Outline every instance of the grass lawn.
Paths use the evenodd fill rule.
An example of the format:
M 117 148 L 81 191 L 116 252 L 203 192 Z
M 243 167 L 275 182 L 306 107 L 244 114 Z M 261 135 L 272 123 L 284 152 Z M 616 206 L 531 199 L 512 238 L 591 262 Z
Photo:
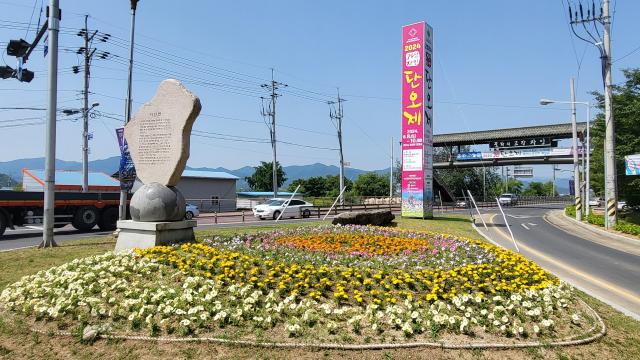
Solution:
M 581 297 L 601 315 L 608 328 L 608 334 L 603 339 L 591 344 L 573 347 L 510 350 L 445 350 L 428 348 L 372 351 L 318 351 L 299 349 L 282 350 L 220 345 L 205 343 L 162 343 L 135 341 L 113 341 L 101 340 L 89 345 L 80 343 L 77 338 L 57 337 L 32 333 L 24 323 L 0 317 L 0 358 L 23 359 L 165 359 L 225 358 L 232 359 L 255 358 L 273 359 L 286 358 L 313 359 L 322 358 L 396 359 L 540 359 L 544 358 L 559 359 L 640 359 L 640 323 L 626 316 L 607 305 L 580 292 Z M 26 275 L 64 263 L 72 259 L 98 254 L 112 249 L 116 243 L 111 238 L 96 238 L 88 240 L 62 242 L 58 248 L 45 250 L 29 249 L 0 253 L 0 289 Z M 471 227 L 467 216 L 450 215 L 432 220 L 398 220 L 398 227 L 407 229 L 440 232 L 476 239 L 482 239 Z M 198 232 L 197 237 L 201 239 L 217 235 L 273 229 L 273 224 L 257 227 L 223 228 Z M 287 224 L 276 227 L 295 227 L 301 224 Z

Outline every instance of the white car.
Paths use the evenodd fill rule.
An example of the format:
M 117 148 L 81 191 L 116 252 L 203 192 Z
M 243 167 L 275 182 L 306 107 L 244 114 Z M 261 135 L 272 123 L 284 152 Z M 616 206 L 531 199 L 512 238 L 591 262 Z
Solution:
M 512 206 L 517 205 L 518 201 L 518 199 L 517 195 L 509 193 L 503 193 L 505 194 L 501 194 L 498 200 L 501 205 Z
M 291 218 L 298 217 L 307 218 L 311 216 L 311 210 L 313 204 L 302 200 L 292 199 L 290 204 L 287 206 L 289 199 L 279 198 L 274 198 L 268 200 L 264 203 L 258 205 L 252 209 L 254 216 L 262 220 L 267 218 L 276 219 L 282 214 L 282 218 Z
M 594 197 L 589 199 L 589 206 L 596 207 L 600 207 L 602 204 L 602 199 L 601 199 L 598 197 Z
M 200 213 L 198 206 L 191 204 L 186 203 L 186 209 L 185 218 L 186 220 L 190 220 L 194 217 L 198 217 Z

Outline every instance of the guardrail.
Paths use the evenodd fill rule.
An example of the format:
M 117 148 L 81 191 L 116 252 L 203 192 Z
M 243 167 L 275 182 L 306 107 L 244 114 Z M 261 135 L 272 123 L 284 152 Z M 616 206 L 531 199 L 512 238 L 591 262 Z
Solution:
M 388 209 L 397 214 L 401 211 L 401 204 L 399 198 L 359 197 L 360 203 L 355 203 L 355 198 L 350 202 L 345 201 L 343 205 L 336 205 L 331 211 L 331 216 L 350 211 Z M 219 199 L 215 209 L 211 211 L 201 208 L 201 218 L 213 218 L 213 223 L 229 223 L 228 219 L 236 219 L 231 222 L 239 222 L 243 223 L 250 219 L 254 218 L 251 210 L 243 209 L 224 211 L 217 211 L 218 208 L 223 209 L 222 201 L 234 201 L 231 199 Z M 568 204 L 573 203 L 573 196 L 558 196 L 554 197 L 519 197 L 516 206 L 544 205 L 545 204 Z M 310 218 L 321 218 L 330 208 L 331 203 L 325 206 L 323 201 L 320 206 L 317 203 L 319 198 L 305 198 L 307 202 L 315 201 L 314 206 L 306 208 L 311 210 Z M 434 211 L 443 212 L 465 209 L 465 206 L 460 206 L 455 202 L 436 202 L 433 207 Z M 476 203 L 479 208 L 497 208 L 497 203 L 489 201 L 477 201 Z M 187 202 L 199 206 L 199 201 L 206 202 L 212 200 L 204 199 L 188 199 Z M 463 197 L 458 200 L 465 200 Z

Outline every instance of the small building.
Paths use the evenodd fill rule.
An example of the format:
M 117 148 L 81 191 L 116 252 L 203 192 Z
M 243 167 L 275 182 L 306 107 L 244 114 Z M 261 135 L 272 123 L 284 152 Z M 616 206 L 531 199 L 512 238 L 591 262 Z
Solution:
M 236 210 L 236 182 L 239 178 L 231 174 L 224 172 L 185 170 L 181 178 L 176 187 L 181 191 L 188 203 L 198 206 L 203 211 L 214 211 L 219 212 Z
M 73 171 L 59 170 L 55 172 L 55 191 L 70 192 L 82 192 L 83 175 L 81 171 Z M 119 181 L 102 172 L 88 172 L 88 178 L 89 192 L 120 192 L 120 187 Z M 23 169 L 22 187 L 23 191 L 36 192 L 44 192 L 45 180 L 45 170 L 35 170 Z
M 237 192 L 237 209 L 250 209 L 259 204 L 269 199 L 274 198 L 274 192 Z M 278 197 L 285 198 L 289 198 L 294 193 L 288 192 L 278 192 Z M 296 193 L 294 199 L 303 200 L 303 193 Z

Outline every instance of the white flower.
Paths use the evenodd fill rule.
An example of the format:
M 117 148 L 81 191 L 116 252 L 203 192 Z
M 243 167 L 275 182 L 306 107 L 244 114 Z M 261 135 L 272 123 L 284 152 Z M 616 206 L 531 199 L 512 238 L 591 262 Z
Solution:
M 579 323 L 580 318 L 578 314 L 574 314 L 572 315 L 571 316 L 572 322 L 575 324 Z
M 191 323 L 192 322 L 188 319 L 184 319 L 180 321 L 180 325 L 185 326 L 189 326 Z

